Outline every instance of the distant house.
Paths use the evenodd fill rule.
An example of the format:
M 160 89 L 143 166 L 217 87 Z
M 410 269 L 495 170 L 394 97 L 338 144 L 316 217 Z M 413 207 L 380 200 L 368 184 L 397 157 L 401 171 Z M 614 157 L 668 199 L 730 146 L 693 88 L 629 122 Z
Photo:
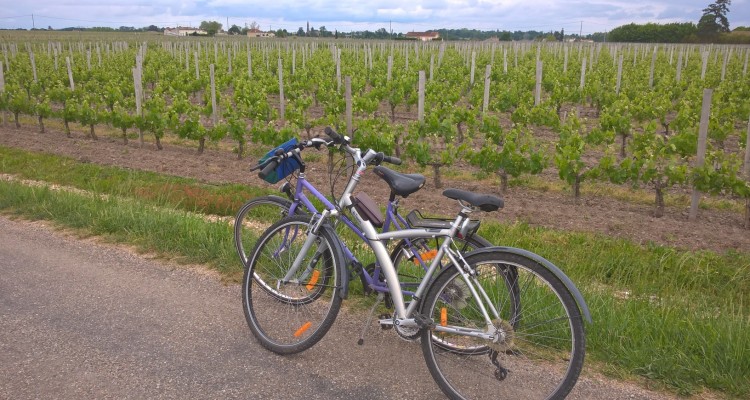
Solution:
M 275 33 L 271 32 L 264 32 L 258 29 L 254 28 L 253 29 L 249 29 L 247 32 L 247 36 L 250 38 L 271 38 L 275 37 Z
M 438 32 L 408 32 L 406 35 L 407 38 L 419 40 L 424 41 L 430 41 L 439 39 L 440 37 Z
M 164 28 L 164 36 L 189 36 L 194 34 L 201 35 L 207 35 L 206 31 L 198 28 L 186 27 L 177 27 L 173 28 Z

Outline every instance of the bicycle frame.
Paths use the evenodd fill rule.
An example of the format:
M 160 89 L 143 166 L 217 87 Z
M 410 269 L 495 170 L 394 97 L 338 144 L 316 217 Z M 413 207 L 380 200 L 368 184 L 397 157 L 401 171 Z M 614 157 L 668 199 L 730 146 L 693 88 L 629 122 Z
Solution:
M 379 233 L 371 222 L 362 217 L 353 205 L 351 196 L 375 153 L 369 149 L 363 157 L 360 150 L 346 146 L 346 150 L 354 157 L 357 167 L 341 197 L 337 208 L 304 179 L 304 173 L 300 173 L 295 198 L 311 210 L 316 210 L 302 190 L 307 189 L 323 202 L 326 206 L 318 221 L 309 228 L 310 232 L 301 252 L 292 264 L 287 276 L 292 277 L 300 267 L 307 249 L 316 239 L 318 230 L 323 223 L 330 218 L 340 218 L 370 246 L 384 275 L 387 288 L 382 288 L 390 292 L 395 309 L 395 317 L 392 323 L 408 327 L 420 327 L 414 317 L 419 301 L 413 301 L 406 307 L 400 281 L 385 244 L 391 239 L 444 238 L 424 277 L 412 297 L 417 300 L 422 298 L 431 282 L 431 278 L 440 264 L 443 256 L 447 256 L 459 271 L 478 304 L 487 326 L 487 331 L 468 331 L 464 328 L 455 328 L 448 326 L 435 326 L 434 330 L 456 333 L 488 339 L 493 339 L 496 331 L 489 313 L 495 318 L 499 318 L 499 312 L 492 305 L 487 294 L 480 285 L 474 281 L 474 272 L 466 263 L 460 253 L 452 249 L 453 239 L 469 222 L 469 216 L 473 208 L 463 205 L 462 210 L 448 229 L 403 229 Z M 358 226 L 339 212 L 340 209 L 349 209 L 359 224 Z M 357 260 L 346 245 L 342 243 L 346 256 L 353 260 Z M 488 311 L 485 303 L 492 308 Z M 387 320 L 380 323 L 388 324 Z

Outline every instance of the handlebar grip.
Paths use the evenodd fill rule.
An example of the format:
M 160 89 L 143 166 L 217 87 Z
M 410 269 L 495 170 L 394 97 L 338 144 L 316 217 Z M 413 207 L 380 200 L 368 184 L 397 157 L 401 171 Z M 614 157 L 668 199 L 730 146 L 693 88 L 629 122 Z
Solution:
M 326 127 L 324 132 L 335 142 L 333 143 L 340 144 L 344 142 L 343 137 L 336 132 L 330 127 Z
M 383 159 L 383 161 L 394 165 L 400 165 L 402 164 L 402 160 L 400 158 L 392 156 L 384 156 Z
M 278 160 L 273 160 L 267 164 L 258 174 L 260 178 L 265 180 L 267 176 L 271 174 L 278 165 L 279 164 Z

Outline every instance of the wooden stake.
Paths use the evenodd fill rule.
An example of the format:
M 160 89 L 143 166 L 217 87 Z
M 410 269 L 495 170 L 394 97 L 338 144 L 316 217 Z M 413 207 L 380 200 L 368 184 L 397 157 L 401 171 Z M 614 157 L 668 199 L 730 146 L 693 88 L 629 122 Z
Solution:
M 424 122 L 425 90 L 425 71 L 419 71 L 418 96 L 418 122 Z
M 697 155 L 695 167 L 700 167 L 704 164 L 706 148 L 707 135 L 710 115 L 711 101 L 713 89 L 704 89 L 702 107 L 699 128 L 699 133 Z M 701 194 L 697 189 L 694 189 L 691 200 L 691 206 L 689 216 L 690 221 L 696 221 Z

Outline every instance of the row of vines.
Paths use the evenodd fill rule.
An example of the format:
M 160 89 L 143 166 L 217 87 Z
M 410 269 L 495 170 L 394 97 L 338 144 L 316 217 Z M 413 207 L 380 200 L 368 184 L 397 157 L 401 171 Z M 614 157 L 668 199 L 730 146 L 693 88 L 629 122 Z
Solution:
M 750 80 L 747 47 L 725 46 L 558 43 L 463 43 L 264 41 L 151 38 L 147 41 L 85 41 L 63 42 L 53 37 L 25 41 L 11 36 L 3 38 L 0 80 L 0 109 L 19 125 L 19 115 L 35 116 L 42 133 L 46 118 L 61 119 L 69 136 L 71 122 L 83 125 L 93 140 L 98 126 L 108 125 L 120 130 L 126 143 L 129 131 L 152 137 L 159 148 L 166 133 L 195 141 L 200 153 L 207 141 L 233 140 L 240 158 L 248 142 L 274 146 L 292 136 L 311 136 L 327 124 L 352 133 L 358 145 L 392 153 L 424 167 L 431 166 L 438 187 L 441 169 L 460 161 L 486 173 L 497 174 L 504 190 L 510 178 L 554 169 L 578 198 L 582 184 L 592 180 L 648 187 L 654 191 L 657 217 L 664 213 L 664 194 L 675 187 L 692 187 L 703 192 L 747 200 L 750 196 L 744 159 L 750 127 Z M 705 88 L 712 88 L 705 163 L 696 162 L 701 108 Z

